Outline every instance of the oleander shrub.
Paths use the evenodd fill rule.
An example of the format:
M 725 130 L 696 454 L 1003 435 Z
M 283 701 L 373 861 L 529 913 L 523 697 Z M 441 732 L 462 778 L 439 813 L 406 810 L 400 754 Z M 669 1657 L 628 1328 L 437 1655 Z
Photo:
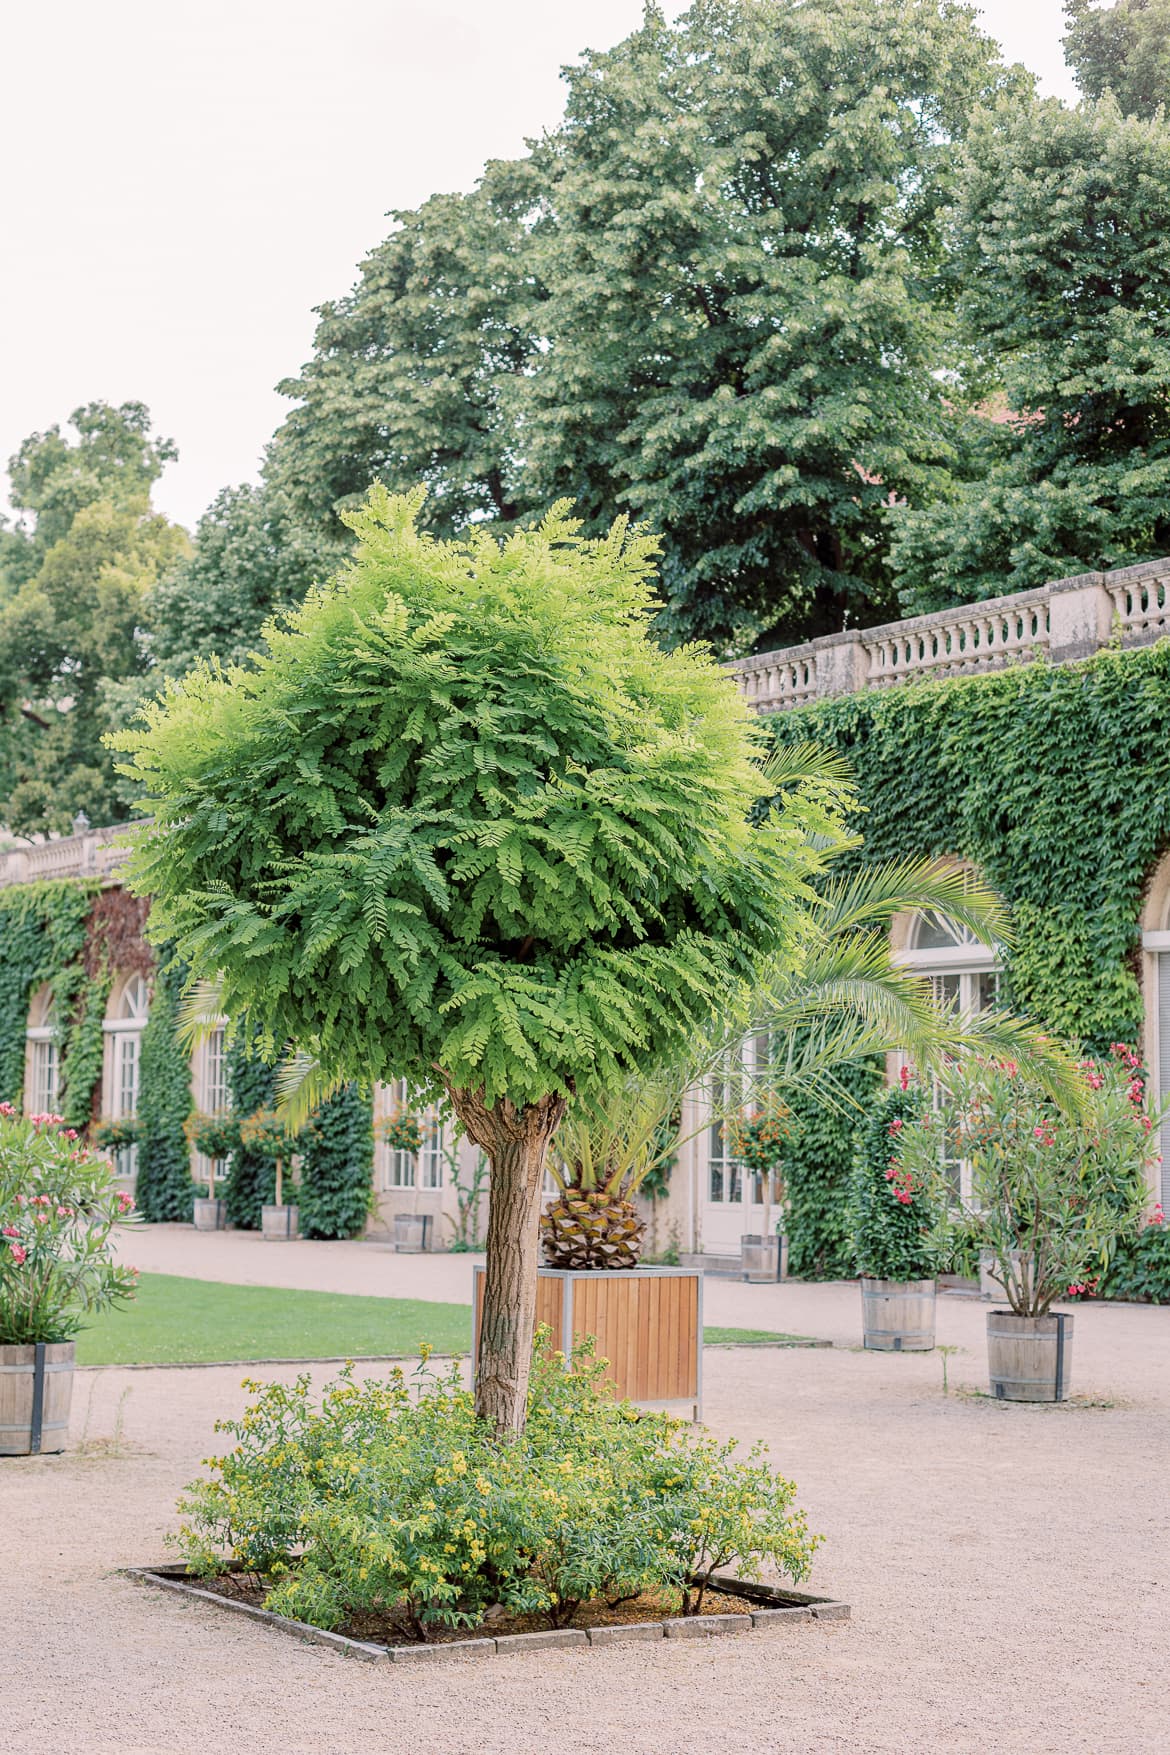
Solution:
M 794 1505 L 795 1486 L 774 1473 L 759 1446 L 746 1455 L 663 1414 L 645 1414 L 614 1398 L 600 1382 L 604 1366 L 586 1342 L 571 1358 L 548 1352 L 548 1330 L 540 1334 L 524 1434 L 504 1444 L 480 1417 L 455 1365 L 443 1375 L 424 1364 L 410 1383 L 399 1369 L 384 1380 L 358 1382 L 349 1365 L 314 1404 L 307 1375 L 290 1385 L 249 1383 L 254 1399 L 242 1419 L 219 1422 L 230 1441 L 224 1455 L 206 1459 L 211 1474 L 187 1489 L 176 1542 L 194 1571 L 211 1576 L 231 1558 L 265 1582 L 267 1607 L 311 1624 L 336 1628 L 357 1612 L 377 1610 L 393 1616 L 405 1639 L 423 1640 L 440 1628 L 472 1628 L 497 1603 L 510 1612 L 539 1615 L 553 1627 L 570 1624 L 585 1601 L 660 1593 L 690 1614 L 698 1611 L 713 1571 L 732 1566 L 753 1577 L 767 1564 L 796 1581 L 806 1577 L 817 1541 Z
M 89 1148 L 59 1114 L 21 1115 L 7 1102 L 0 1103 L 0 1345 L 20 1346 L 72 1340 L 92 1314 L 134 1297 L 138 1272 L 114 1261 L 112 1237 L 115 1228 L 128 1223 L 135 1201 L 117 1186 L 109 1159 Z

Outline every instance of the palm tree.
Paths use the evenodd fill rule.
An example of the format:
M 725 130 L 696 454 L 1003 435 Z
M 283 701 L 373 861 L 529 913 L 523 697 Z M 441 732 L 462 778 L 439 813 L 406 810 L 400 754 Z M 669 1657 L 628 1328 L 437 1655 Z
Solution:
M 889 944 L 889 924 L 899 912 L 926 912 L 972 932 L 985 943 L 1010 944 L 1010 926 L 1004 906 L 991 890 L 965 873 L 930 860 L 889 861 L 827 881 L 815 916 L 818 929 L 794 967 L 772 968 L 755 991 L 736 997 L 684 1064 L 657 1068 L 590 1105 L 573 1104 L 562 1124 L 549 1167 L 560 1191 L 541 1219 L 545 1258 L 554 1266 L 631 1267 L 639 1260 L 644 1228 L 632 1197 L 697 1130 L 681 1138 L 677 1121 L 686 1092 L 717 1077 L 751 1035 L 766 1037 L 769 1051 L 760 1067 L 743 1071 L 731 1105 L 714 1110 L 727 1123 L 751 1105 L 782 1106 L 786 1094 L 812 1095 L 833 1108 L 857 1107 L 838 1075 L 849 1065 L 896 1049 L 906 1052 L 927 1072 L 952 1057 L 973 1054 L 1014 1061 L 1027 1068 L 1062 1109 L 1076 1111 L 1081 1099 L 1073 1061 L 1034 1024 L 997 1009 L 966 1018 L 937 1004 L 930 982 L 896 963 Z M 766 1222 L 772 1180 L 764 1176 Z

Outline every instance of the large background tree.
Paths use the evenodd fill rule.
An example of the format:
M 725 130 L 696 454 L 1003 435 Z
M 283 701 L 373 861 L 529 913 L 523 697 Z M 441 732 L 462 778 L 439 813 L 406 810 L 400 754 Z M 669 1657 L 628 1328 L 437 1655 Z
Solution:
M 149 711 L 148 729 L 121 737 L 154 815 L 129 868 L 132 887 L 153 897 L 152 933 L 175 936 L 196 975 L 219 981 L 219 1002 L 230 1017 L 246 1016 L 270 1048 L 295 1042 L 333 1076 L 408 1080 L 424 1096 L 448 1095 L 466 1131 L 492 1160 L 488 1258 L 478 1377 L 479 1410 L 505 1431 L 523 1424 L 534 1313 L 537 1225 L 545 1153 L 571 1095 L 615 1088 L 633 1071 L 682 1053 L 711 1017 L 745 1007 L 765 968 L 797 960 L 808 933 L 809 885 L 840 838 L 838 773 L 798 750 L 768 782 L 757 759 L 763 734 L 725 674 L 694 650 L 665 654 L 650 637 L 652 542 L 622 532 L 586 544 L 561 511 L 499 545 L 485 532 L 466 545 L 438 544 L 414 528 L 422 496 L 390 501 L 380 488 L 350 521 L 360 541 L 356 561 L 306 603 L 251 670 L 194 673 Z M 748 815 L 780 785 L 780 796 L 756 827 Z
M 1064 39 L 1064 50 L 1084 94 L 1094 100 L 1110 92 L 1125 113 L 1149 118 L 1170 102 L 1170 0 L 1114 0 L 1113 4 L 1102 6 L 1099 0 L 1066 0 L 1065 9 L 1069 30 Z
M 905 609 L 918 611 L 1018 590 L 1081 570 L 1130 564 L 1170 550 L 1170 125 L 1123 116 L 1108 97 L 1072 110 L 1054 101 L 1002 107 L 977 121 L 953 223 L 956 272 L 963 283 L 959 307 L 967 350 L 967 430 L 975 432 L 968 479 L 957 478 L 946 498 L 926 507 L 898 508 L 889 515 L 897 537 L 894 555 Z
M 150 509 L 150 487 L 175 450 L 170 441 L 151 438 L 149 412 L 139 403 L 91 404 L 74 411 L 72 438 L 55 426 L 26 440 L 10 463 L 11 498 L 26 516 L 16 530 L 7 531 L 0 557 L 12 588 L 0 594 L 0 788 L 5 827 L 22 834 L 65 830 L 81 809 L 94 821 L 115 821 L 124 811 L 110 754 L 101 739 L 117 720 L 108 692 L 148 667 L 140 636 L 147 598 L 160 574 L 188 549 L 186 534 Z
M 313 360 L 283 388 L 298 401 L 274 447 L 273 470 L 302 510 L 326 522 L 378 476 L 392 488 L 427 482 L 435 530 L 449 535 L 479 517 L 506 522 L 566 493 L 597 532 L 618 504 L 663 533 L 664 638 L 710 637 L 721 649 L 793 638 L 892 613 L 883 505 L 893 493 L 925 503 L 944 486 L 953 444 L 938 376 L 947 336 L 941 211 L 951 192 L 956 149 L 978 104 L 1029 86 L 1020 70 L 1006 71 L 966 6 L 927 0 L 703 0 L 672 25 L 651 5 L 639 31 L 569 71 L 566 120 L 517 164 L 494 164 L 472 196 L 438 196 L 398 221 L 348 297 L 323 307 Z

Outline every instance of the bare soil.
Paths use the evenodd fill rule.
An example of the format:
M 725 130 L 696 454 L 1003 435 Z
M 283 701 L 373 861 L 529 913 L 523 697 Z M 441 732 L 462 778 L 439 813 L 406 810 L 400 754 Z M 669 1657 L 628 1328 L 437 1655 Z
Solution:
M 646 1593 L 614 1604 L 598 1599 L 581 1604 L 565 1626 L 578 1629 L 659 1621 L 682 1614 L 678 1597 Z M 390 1646 L 417 1644 L 407 1627 L 401 1606 L 392 1604 L 380 1610 L 355 1612 L 333 1631 L 356 1640 Z M 555 1625 L 547 1614 L 520 1615 L 492 1611 L 482 1624 L 465 1628 L 432 1627 L 428 1631 L 427 1642 L 435 1644 L 544 1631 Z M 257 1607 L 264 1607 L 269 1586 L 250 1574 L 227 1574 L 198 1580 L 199 1588 Z M 702 1595 L 702 1615 L 743 1614 L 762 1607 L 760 1602 L 712 1588 Z

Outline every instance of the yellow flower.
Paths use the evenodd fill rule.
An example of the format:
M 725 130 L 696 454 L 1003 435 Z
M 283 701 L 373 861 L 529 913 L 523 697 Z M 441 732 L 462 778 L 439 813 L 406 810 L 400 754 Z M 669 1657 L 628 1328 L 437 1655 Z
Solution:
M 476 1489 L 482 1495 L 488 1494 L 491 1490 L 490 1483 L 481 1475 L 477 1475 L 475 1482 Z

